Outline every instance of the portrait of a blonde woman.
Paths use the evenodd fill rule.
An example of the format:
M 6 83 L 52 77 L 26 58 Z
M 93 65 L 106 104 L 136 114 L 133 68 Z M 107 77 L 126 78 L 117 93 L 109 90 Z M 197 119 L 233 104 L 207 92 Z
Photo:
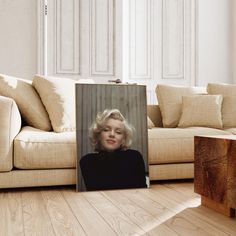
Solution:
M 142 156 L 140 152 L 136 150 L 130 149 L 134 132 L 134 128 L 127 121 L 118 109 L 108 109 L 98 113 L 93 123 L 89 129 L 89 138 L 94 152 L 84 155 L 80 160 L 80 167 L 87 191 L 116 189 L 135 188 L 143 188 L 147 187 L 145 173 L 145 164 Z

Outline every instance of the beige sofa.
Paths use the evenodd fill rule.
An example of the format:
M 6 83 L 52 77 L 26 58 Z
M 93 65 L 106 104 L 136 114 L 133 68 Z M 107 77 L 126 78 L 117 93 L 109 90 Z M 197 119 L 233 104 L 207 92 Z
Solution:
M 22 119 L 18 108 L 14 100 L 6 97 L 0 96 L 0 188 L 26 187 L 31 186 L 69 185 L 70 184 L 75 184 L 75 158 L 76 154 L 75 137 L 75 132 L 66 132 L 60 133 L 43 131 L 29 126 L 22 126 Z
M 59 90 L 54 80 L 45 80 L 41 78 L 37 78 L 33 80 L 33 84 L 12 79 L 14 83 L 9 82 L 12 78 L 0 75 L 0 188 L 39 186 L 68 185 L 75 184 L 76 180 L 76 142 L 74 122 L 69 120 L 69 107 L 74 105 L 67 100 L 69 96 L 63 97 L 58 95 L 57 90 L 61 93 L 65 86 Z M 223 127 L 219 128 L 209 127 L 209 123 L 203 123 L 204 127 L 194 126 L 186 127 L 186 121 L 182 120 L 182 127 L 163 127 L 163 122 L 166 122 L 166 114 L 159 108 L 164 105 L 159 101 L 160 105 L 148 105 L 148 115 L 153 123 L 148 130 L 150 178 L 152 180 L 172 179 L 193 178 L 193 139 L 194 135 L 225 134 L 236 133 L 236 128 L 232 127 Z M 233 123 L 231 124 L 227 116 L 220 117 L 220 121 L 229 122 L 230 126 L 234 126 L 236 111 L 231 111 L 232 115 Z M 43 103 L 45 107 L 36 108 L 41 102 L 40 97 L 44 96 Z M 179 107 L 179 99 L 174 98 L 177 102 L 173 107 Z M 227 102 L 222 104 L 236 104 L 224 98 Z M 214 115 L 211 122 L 218 126 L 218 120 L 214 123 Z M 42 92 L 40 89 L 41 81 L 44 87 Z M 28 93 L 32 93 L 32 98 L 26 97 Z M 50 101 L 45 100 L 48 95 L 50 93 Z M 229 107 L 221 111 L 228 113 Z M 47 112 L 43 115 L 42 109 L 46 109 Z M 37 102 L 33 101 L 38 95 Z M 69 90 L 74 86 L 72 82 Z M 232 88 L 235 90 L 232 94 L 236 94 L 236 89 Z M 182 98 L 181 92 L 178 96 Z M 160 96 L 162 91 L 158 91 Z M 68 116 L 63 116 L 65 112 Z M 218 94 L 215 98 L 219 99 Z M 48 122 L 51 122 L 51 128 Z M 57 112 L 61 111 L 62 115 Z M 216 90 L 216 94 L 220 93 Z M 57 119 L 61 116 L 61 120 Z M 71 116 L 74 116 L 73 111 Z
M 150 117 L 155 125 L 156 126 L 148 130 L 149 154 L 149 175 L 151 180 L 185 179 L 192 178 L 194 177 L 194 135 L 216 135 L 221 134 L 225 135 L 235 133 L 236 135 L 236 129 L 231 129 L 221 130 L 212 128 L 202 127 L 174 128 L 165 128 L 162 126 L 160 109 L 158 105 L 148 105 L 148 113 Z
M 218 135 L 236 134 L 236 85 L 222 84 L 216 84 L 212 83 L 207 85 L 207 92 L 204 88 L 158 85 L 156 91 L 159 105 L 148 105 L 148 115 L 153 123 L 149 125 L 148 133 L 149 151 L 149 174 L 151 180 L 194 178 L 194 136 L 201 135 Z
M 76 174 L 75 165 L 76 167 L 76 145 L 74 111 L 75 106 L 74 102 L 75 94 L 75 81 L 67 79 L 55 78 L 44 78 L 40 76 L 35 76 L 32 82 L 9 76 L 0 74 L 0 188 L 24 187 L 33 186 L 66 185 L 75 184 Z

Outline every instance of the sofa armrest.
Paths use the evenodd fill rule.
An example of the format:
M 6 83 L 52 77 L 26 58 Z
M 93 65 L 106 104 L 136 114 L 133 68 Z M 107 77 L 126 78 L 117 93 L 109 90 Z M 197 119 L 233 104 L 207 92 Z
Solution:
M 15 137 L 19 132 L 21 128 L 21 116 L 17 106 L 14 100 L 10 98 L 6 97 L 0 96 L 0 172 L 5 171 L 10 171 L 13 167 L 13 141 Z
M 147 114 L 153 123 L 154 123 L 155 127 L 163 127 L 162 120 L 162 118 L 159 105 L 147 105 Z

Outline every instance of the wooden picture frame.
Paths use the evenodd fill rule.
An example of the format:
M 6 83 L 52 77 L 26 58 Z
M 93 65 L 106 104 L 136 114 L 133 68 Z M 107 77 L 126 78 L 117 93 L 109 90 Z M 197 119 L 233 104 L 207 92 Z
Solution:
M 142 85 L 130 84 L 76 84 L 76 128 L 77 158 L 76 168 L 77 166 L 76 187 L 77 191 L 86 191 L 86 188 L 80 168 L 79 161 L 85 154 L 93 152 L 89 139 L 89 128 L 95 119 L 98 112 L 101 112 L 106 109 L 119 109 L 129 123 L 135 128 L 135 132 L 131 148 L 137 150 L 142 154 L 145 165 L 146 179 L 147 186 L 149 186 L 148 156 L 147 118 L 146 86 Z

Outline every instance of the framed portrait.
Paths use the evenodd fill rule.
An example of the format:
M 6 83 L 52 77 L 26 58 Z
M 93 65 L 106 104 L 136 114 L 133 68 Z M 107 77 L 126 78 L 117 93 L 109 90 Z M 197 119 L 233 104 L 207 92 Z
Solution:
M 148 156 L 147 119 L 146 86 L 133 84 L 76 84 L 76 134 L 77 150 L 76 177 L 77 181 L 76 186 L 77 191 L 88 191 L 135 188 L 144 188 L 149 187 Z

